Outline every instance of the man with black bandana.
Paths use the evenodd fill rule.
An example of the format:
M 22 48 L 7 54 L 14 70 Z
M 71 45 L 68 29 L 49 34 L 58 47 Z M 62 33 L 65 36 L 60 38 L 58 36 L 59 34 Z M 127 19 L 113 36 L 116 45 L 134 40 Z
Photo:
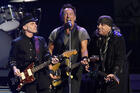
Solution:
M 128 82 L 128 69 L 126 57 L 126 50 L 125 41 L 121 33 L 120 34 L 120 29 L 117 27 L 115 25 L 112 18 L 110 16 L 104 15 L 102 16 L 100 16 L 97 22 L 98 24 L 97 29 L 94 34 L 91 41 L 90 49 L 92 53 L 91 54 L 97 55 L 100 57 L 96 60 L 93 60 L 97 62 L 95 64 L 91 64 L 89 68 L 88 67 L 86 68 L 89 73 L 91 73 L 92 71 L 93 76 L 97 81 L 94 89 L 97 89 L 96 92 L 97 93 L 128 93 L 129 89 Z M 96 90 L 92 90 L 94 91 Z
M 56 55 L 61 54 L 65 51 L 69 50 L 69 37 L 71 32 L 71 49 L 75 49 L 79 52 L 76 55 L 72 56 L 71 60 L 72 64 L 77 63 L 75 62 L 81 61 L 81 58 L 86 59 L 87 59 L 88 55 L 87 47 L 88 43 L 88 42 L 90 38 L 85 28 L 79 26 L 75 23 L 76 19 L 76 9 L 70 4 L 66 4 L 61 8 L 60 15 L 60 16 L 64 24 L 61 26 L 57 28 L 52 31 L 49 37 L 49 50 L 51 54 Z M 79 93 L 80 86 L 82 74 L 82 68 L 83 67 L 79 66 L 73 70 L 72 71 L 72 75 L 73 73 L 74 77 L 71 82 L 71 93 Z M 68 93 L 68 91 L 63 91 L 63 93 Z M 66 89 L 66 86 L 65 88 L 62 89 Z
M 49 54 L 49 53 L 46 42 L 44 38 L 40 36 L 35 36 L 33 35 L 37 33 L 37 25 L 36 23 L 37 19 L 33 18 L 33 16 L 29 14 L 30 15 L 26 14 L 21 21 L 20 26 L 23 31 L 23 35 L 19 36 L 19 37 L 12 41 L 12 47 L 10 52 L 9 61 L 10 66 L 13 71 L 15 76 L 22 77 L 22 76 L 21 72 L 25 70 L 33 61 L 36 67 L 37 66 L 47 61 Z M 26 93 L 49 93 L 49 74 L 47 68 L 48 67 L 45 67 L 34 74 L 36 79 L 36 80 L 31 83 L 25 85 L 23 89 Z M 10 90 L 14 93 L 17 93 L 16 88 L 14 89 L 12 89 Z M 12 88 L 12 86 L 10 87 Z

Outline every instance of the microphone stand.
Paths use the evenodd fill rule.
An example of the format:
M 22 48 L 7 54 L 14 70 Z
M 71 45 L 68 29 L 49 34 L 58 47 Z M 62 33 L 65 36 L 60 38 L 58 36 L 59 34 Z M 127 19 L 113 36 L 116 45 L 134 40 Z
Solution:
M 72 37 L 70 26 L 69 28 L 69 33 L 70 31 L 69 36 L 69 51 L 73 50 L 72 49 L 71 44 L 72 44 L 71 35 Z M 71 71 L 69 73 L 69 93 L 71 93 Z M 71 57 L 69 57 L 69 68 L 71 69 Z
M 69 26 L 68 30 L 69 28 L 69 51 L 73 50 L 72 49 L 72 39 L 71 41 L 72 37 L 72 34 L 71 29 L 72 25 L 70 20 L 68 20 Z M 71 71 L 69 71 L 69 77 L 68 81 L 69 89 L 69 93 L 71 93 L 71 88 L 72 90 L 71 85 Z M 72 61 L 71 57 L 69 57 L 69 67 L 71 70 L 71 61 Z

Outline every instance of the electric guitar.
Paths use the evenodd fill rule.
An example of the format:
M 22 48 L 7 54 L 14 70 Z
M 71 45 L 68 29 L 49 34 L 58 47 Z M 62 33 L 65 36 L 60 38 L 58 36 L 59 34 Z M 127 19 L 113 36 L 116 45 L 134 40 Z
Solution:
M 61 64 L 61 62 L 58 63 L 52 66 L 52 71 L 56 74 L 52 74 L 57 77 L 59 77 L 57 79 L 53 79 L 52 82 L 52 86 L 55 87 L 61 84 L 62 83 L 61 76 L 59 73 L 61 73 L 59 70 L 59 68 Z M 76 55 L 77 53 L 77 51 L 75 50 L 70 51 L 72 52 L 66 53 L 68 54 L 64 56 L 67 58 L 68 58 L 72 56 L 72 55 Z
M 68 58 L 65 60 L 65 63 L 67 66 L 65 70 L 66 70 L 66 75 L 69 76 L 69 72 L 81 65 L 82 65 L 81 62 L 78 62 L 71 65 L 71 69 L 69 66 L 69 62 L 70 62 Z M 63 82 L 60 78 L 62 77 L 58 76 L 59 78 L 58 79 L 54 79 L 52 82 L 52 86 L 54 87 L 58 86 Z M 52 66 L 52 70 L 55 72 L 57 72 L 58 69 L 59 71 L 59 68 L 61 64 L 62 63 L 58 63 Z M 94 58 L 96 57 L 92 58 L 94 57 L 90 57 L 88 60 L 89 61 L 91 61 L 98 60 Z M 73 55 L 77 54 L 77 51 L 73 51 L 72 55 L 73 53 Z M 71 75 L 71 80 L 73 77 L 73 75 Z
M 10 71 L 8 75 L 9 81 L 8 83 L 11 90 L 12 91 L 20 91 L 24 85 L 32 82 L 35 81 L 34 73 L 49 65 L 50 63 L 50 61 L 46 61 L 48 62 L 45 62 L 35 67 L 34 62 L 33 62 L 22 72 L 21 73 L 21 77 L 15 76 L 13 71 Z
M 49 61 L 43 63 L 37 66 L 34 65 L 34 62 L 33 62 L 22 72 L 21 73 L 21 77 L 16 77 L 18 76 L 13 75 L 13 70 L 10 74 L 9 72 L 8 78 L 9 76 L 9 83 L 8 81 L 10 88 L 15 88 L 17 89 L 15 90 L 20 91 L 24 85 L 32 82 L 35 81 L 34 73 L 42 69 L 47 66 L 51 63 L 50 59 Z M 60 55 L 60 56 L 64 57 L 68 57 L 68 56 L 72 55 L 73 51 L 75 51 L 78 52 L 76 50 L 72 50 L 72 51 L 67 51 Z M 10 89 L 12 90 L 14 89 Z
M 66 75 L 69 76 L 69 72 L 76 68 L 77 67 L 83 64 L 81 62 L 77 62 L 77 63 L 72 64 L 70 69 L 69 65 L 66 69 L 67 70 Z M 95 62 L 99 60 L 99 57 L 95 55 L 91 57 L 88 59 L 88 62 L 93 63 L 92 66 L 94 64 L 95 66 Z M 114 74 L 112 78 L 110 78 L 111 81 L 109 82 L 114 82 L 118 84 L 119 86 L 120 81 L 118 77 L 115 75 Z M 104 77 L 105 78 L 107 78 L 107 74 L 104 72 L 100 71 L 96 71 L 96 75 L 97 74 Z M 94 70 L 97 68 L 95 67 L 91 68 Z M 72 80 L 73 76 L 73 75 L 70 76 Z M 68 62 L 67 64 L 69 64 Z
M 66 63 L 67 64 L 66 71 L 66 75 L 69 76 L 69 73 L 69 72 L 78 67 L 81 65 L 84 65 L 80 62 L 79 62 L 71 64 L 71 68 L 69 65 L 69 60 L 67 60 Z M 94 62 L 99 59 L 98 58 L 97 56 L 93 56 L 87 59 L 88 62 Z M 70 76 L 71 78 L 72 80 L 74 76 L 73 75 Z

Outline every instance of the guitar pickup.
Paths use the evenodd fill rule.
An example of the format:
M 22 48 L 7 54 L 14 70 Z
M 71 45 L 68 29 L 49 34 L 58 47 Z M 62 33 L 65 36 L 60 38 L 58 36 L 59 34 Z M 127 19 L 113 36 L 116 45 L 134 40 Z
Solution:
M 33 74 L 31 70 L 32 69 L 29 69 L 27 70 L 28 76 L 32 76 Z
M 24 80 L 25 79 L 25 75 L 23 71 L 21 74 L 21 79 Z

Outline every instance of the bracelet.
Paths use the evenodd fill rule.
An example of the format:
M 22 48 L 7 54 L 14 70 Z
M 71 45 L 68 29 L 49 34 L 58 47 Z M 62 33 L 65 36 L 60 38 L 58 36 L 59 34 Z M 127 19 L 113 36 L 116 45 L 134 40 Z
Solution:
M 85 56 L 84 57 L 83 56 L 81 60 L 85 59 L 88 60 L 88 58 L 89 57 Z

